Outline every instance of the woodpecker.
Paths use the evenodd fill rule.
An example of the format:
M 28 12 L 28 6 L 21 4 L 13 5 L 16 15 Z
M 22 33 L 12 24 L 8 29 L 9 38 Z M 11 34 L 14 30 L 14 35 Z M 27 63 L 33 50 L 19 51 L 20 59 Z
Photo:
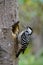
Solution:
M 17 53 L 16 56 L 17 58 L 19 56 L 21 52 L 24 53 L 30 41 L 31 37 L 33 31 L 31 27 L 28 26 L 25 30 L 20 33 L 19 32 L 18 39 L 20 46 L 20 48 Z

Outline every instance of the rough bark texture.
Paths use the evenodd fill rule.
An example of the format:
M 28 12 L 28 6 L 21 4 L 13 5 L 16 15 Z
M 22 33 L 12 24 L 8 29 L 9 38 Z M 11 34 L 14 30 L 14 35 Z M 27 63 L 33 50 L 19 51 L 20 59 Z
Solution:
M 18 58 L 15 57 L 18 46 L 14 40 L 12 36 L 12 26 L 16 21 L 17 23 L 18 17 L 18 5 L 17 0 L 0 0 L 0 65 L 18 65 Z M 14 21 L 13 22 L 13 20 L 14 20 Z

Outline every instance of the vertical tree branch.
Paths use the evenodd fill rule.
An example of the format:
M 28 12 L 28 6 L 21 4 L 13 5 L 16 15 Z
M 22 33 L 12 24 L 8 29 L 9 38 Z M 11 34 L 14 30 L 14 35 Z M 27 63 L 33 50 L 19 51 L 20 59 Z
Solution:
M 13 37 L 12 37 L 12 25 L 18 21 L 18 3 L 17 0 L 3 0 L 3 1 L 1 0 L 2 1 L 2 3 L 0 4 L 0 45 L 3 50 L 1 50 L 2 52 L 0 53 L 0 56 L 1 56 L 1 54 L 3 54 L 1 58 L 2 58 L 2 61 L 3 61 L 2 65 L 18 65 L 18 58 L 16 58 L 16 53 L 18 48 L 18 42 L 15 42 L 15 40 L 13 39 Z M 1 64 L 1 61 L 0 61 L 0 64 Z M 6 51 L 5 53 L 4 51 Z M 13 20 L 15 20 L 13 21 Z M 4 2 L 4 3 L 3 2 Z M 4 5 L 3 5 L 4 4 Z M 17 40 L 16 40 L 17 41 Z

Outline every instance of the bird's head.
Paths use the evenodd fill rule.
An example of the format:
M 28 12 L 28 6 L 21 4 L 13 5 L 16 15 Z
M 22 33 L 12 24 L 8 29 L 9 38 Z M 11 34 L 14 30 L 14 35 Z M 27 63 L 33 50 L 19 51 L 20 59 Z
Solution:
M 32 28 L 28 26 L 27 29 L 27 30 L 30 36 L 33 32 Z

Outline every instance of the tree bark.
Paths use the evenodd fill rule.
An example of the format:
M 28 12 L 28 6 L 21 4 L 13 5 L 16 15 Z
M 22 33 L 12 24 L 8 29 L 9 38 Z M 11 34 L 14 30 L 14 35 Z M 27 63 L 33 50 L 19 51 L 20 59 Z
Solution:
M 18 46 L 14 40 L 12 36 L 12 25 L 16 22 L 18 21 L 18 4 L 17 0 L 0 0 L 0 65 L 18 65 L 18 58 L 16 58 L 16 54 L 18 47 Z M 14 21 L 13 22 L 13 20 L 14 20 Z

